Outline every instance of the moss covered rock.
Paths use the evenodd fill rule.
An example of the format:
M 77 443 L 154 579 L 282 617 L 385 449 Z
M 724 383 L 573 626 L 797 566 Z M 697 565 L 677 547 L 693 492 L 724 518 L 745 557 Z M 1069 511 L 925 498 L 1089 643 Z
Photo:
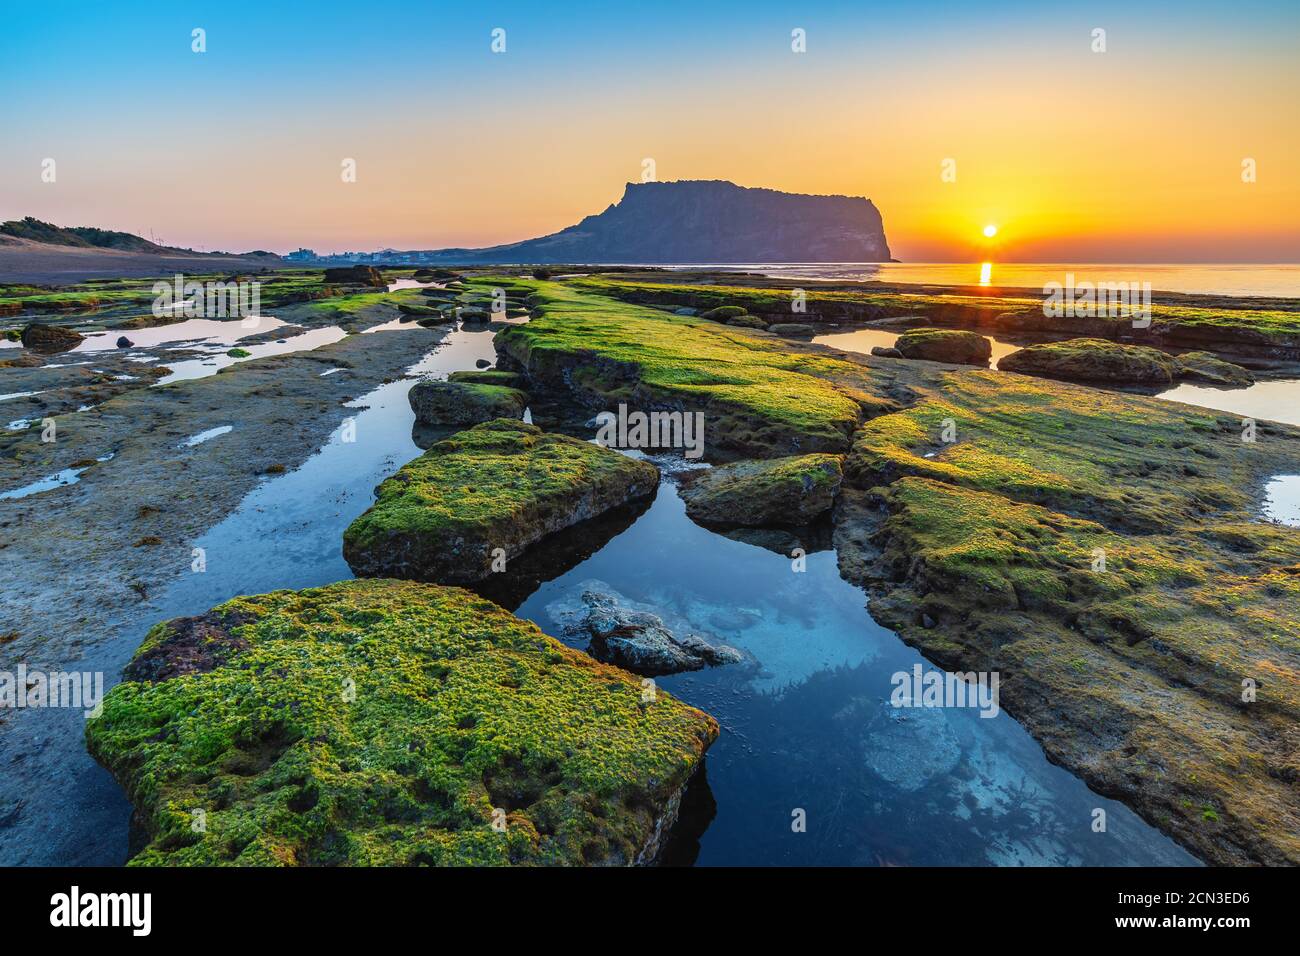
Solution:
M 1069 381 L 1092 382 L 1125 385 L 1158 385 L 1172 382 L 1177 368 L 1173 358 L 1157 349 L 1123 344 L 1103 339 L 1082 338 L 1030 346 L 1006 356 L 999 361 L 999 370 Z
M 895 342 L 894 348 L 905 358 L 959 364 L 987 365 L 992 353 L 991 344 L 987 338 L 974 332 L 948 329 L 921 328 L 908 330 L 902 333 Z
M 1251 372 L 1243 367 L 1220 359 L 1212 353 L 1199 351 L 1179 354 L 1175 361 L 1178 377 L 1207 382 L 1211 384 L 1229 388 L 1246 387 L 1254 383 L 1255 379 Z
M 346 529 L 343 555 L 358 576 L 387 576 L 455 583 L 478 581 L 491 573 L 496 549 L 508 560 L 548 535 L 629 502 L 649 497 L 657 487 L 658 469 L 653 465 L 571 437 L 548 433 L 521 422 L 498 420 L 460 432 L 438 443 L 378 486 L 376 503 Z
M 760 329 L 767 329 L 767 323 L 762 319 L 756 316 L 750 315 L 741 315 L 725 319 L 725 324 L 732 326 L 741 328 Z
M 866 422 L 846 465 L 846 483 L 836 507 L 836 545 L 845 575 L 872 588 L 871 612 L 945 669 L 999 671 L 1002 705 L 1041 741 L 1050 758 L 1074 771 L 1100 792 L 1118 796 L 1209 863 L 1300 863 L 1300 795 L 1292 730 L 1300 724 L 1300 533 L 1259 521 L 1263 482 L 1300 461 L 1300 430 L 1266 422 L 1259 440 L 1245 443 L 1241 418 L 1150 398 L 998 373 L 951 372 L 913 407 Z
M 524 376 L 517 372 L 495 369 L 477 369 L 473 370 L 463 370 L 452 372 L 448 377 L 449 382 L 504 386 L 509 388 L 522 390 L 526 383 Z
M 815 330 L 812 325 L 803 323 L 778 323 L 768 326 L 768 330 L 778 335 L 792 337 L 800 337 L 811 336 L 815 334 Z
M 313 589 L 235 598 L 198 619 L 180 619 L 155 626 L 86 732 L 90 753 L 113 773 L 131 798 L 148 842 L 131 862 L 136 865 L 383 865 L 617 864 L 649 861 L 675 812 L 680 792 L 718 731 L 713 719 L 660 691 L 647 701 L 639 679 L 558 642 L 487 601 L 461 589 L 386 580 L 356 580 Z M 192 826 L 202 810 L 204 828 Z
M 776 457 L 809 452 L 844 452 L 865 408 L 889 405 L 887 377 L 864 365 L 820 353 L 791 351 L 791 343 L 728 326 L 616 301 L 556 283 L 541 283 L 531 299 L 537 318 L 500 331 L 494 340 L 499 355 L 527 374 L 531 384 L 565 394 L 574 402 L 594 411 L 610 410 L 621 403 L 640 411 L 671 410 L 705 415 L 705 457 Z
M 405 315 L 419 317 L 438 317 L 442 315 L 439 309 L 429 306 L 401 302 L 397 304 L 398 310 Z
M 521 418 L 527 406 L 527 396 L 519 390 L 499 385 L 453 381 L 425 380 L 414 384 L 407 395 L 418 424 L 438 426 L 472 425 L 500 418 Z
M 752 527 L 808 524 L 830 509 L 842 482 L 842 457 L 828 454 L 811 454 L 763 461 L 742 461 L 699 472 L 683 485 L 681 492 L 689 516 L 700 523 Z
M 720 306 L 700 313 L 700 318 L 721 322 L 730 319 L 746 315 L 748 309 L 738 306 Z

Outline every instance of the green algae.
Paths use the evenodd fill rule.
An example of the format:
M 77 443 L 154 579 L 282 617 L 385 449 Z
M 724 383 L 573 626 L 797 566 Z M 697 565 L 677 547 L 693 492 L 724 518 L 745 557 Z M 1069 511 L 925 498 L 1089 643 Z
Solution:
M 654 841 L 656 821 L 679 792 L 719 730 L 713 719 L 660 691 L 649 701 L 639 679 L 568 648 L 484 599 L 457 588 L 382 580 L 356 580 L 317 588 L 235 598 L 206 615 L 206 644 L 223 646 L 196 669 L 160 680 L 129 679 L 109 692 L 101 716 L 87 723 L 87 746 L 127 789 L 149 840 L 132 865 L 466 865 L 631 863 Z M 135 660 L 187 659 L 183 622 L 168 622 L 153 628 Z
M 1043 317 L 1042 299 L 1037 296 L 915 292 L 840 291 L 803 287 L 802 305 L 811 314 L 869 319 L 893 316 L 922 315 L 935 319 L 952 319 L 963 325 L 997 325 L 997 317 L 1010 314 Z M 591 292 L 635 302 L 679 305 L 705 309 L 729 306 L 764 315 L 792 314 L 792 290 L 722 285 L 686 285 L 667 282 L 640 281 L 601 275 L 572 280 L 573 285 Z M 1266 337 L 1292 337 L 1300 335 L 1300 310 L 1254 307 L 1248 298 L 1239 303 L 1206 305 L 1152 303 L 1150 307 L 1151 329 L 1180 326 L 1211 331 L 1256 333 Z M 1125 314 L 1095 316 L 1101 324 L 1130 334 L 1133 329 L 1133 316 Z
M 461 383 L 500 386 L 520 390 L 527 384 L 521 373 L 495 369 L 483 369 L 481 370 L 461 370 L 453 372 L 448 376 L 448 381 Z
M 859 380 L 871 374 L 861 366 L 822 354 L 793 352 L 778 340 L 704 320 L 619 302 L 552 282 L 534 282 L 529 301 L 536 315 L 529 323 L 501 331 L 496 338 L 497 348 L 535 381 L 568 389 L 590 406 L 612 408 L 622 401 L 638 409 L 661 408 L 705 413 L 706 446 L 766 457 L 805 451 L 843 451 L 864 407 L 880 400 L 832 379 Z
M 999 363 L 1000 370 L 1074 381 L 1109 381 L 1124 384 L 1165 384 L 1171 382 L 1178 372 L 1173 357 L 1157 349 L 1094 338 L 1077 338 L 1069 340 L 1032 345 L 1003 357 Z
M 356 572 L 363 574 L 383 574 L 458 582 L 479 580 L 492 572 L 493 550 L 500 549 L 506 558 L 514 557 L 541 537 L 628 501 L 653 494 L 659 474 L 653 465 L 568 436 L 549 433 L 518 421 L 501 419 L 461 431 L 437 444 L 378 486 L 376 503 L 349 526 L 344 537 L 344 556 Z
M 744 461 L 716 467 L 700 473 L 681 488 L 688 516 L 704 523 L 758 527 L 807 524 L 829 510 L 840 487 L 842 476 L 842 457 L 828 454 L 812 454 L 762 461 Z
M 873 612 L 944 666 L 1001 671 L 1004 703 L 1044 744 L 1050 754 L 1104 792 L 1116 793 L 1209 861 L 1224 862 L 1300 862 L 1300 806 L 1294 787 L 1300 763 L 1286 730 L 1300 721 L 1300 533 L 1257 520 L 1261 480 L 1300 458 L 1300 431 L 1269 424 L 1255 442 L 1244 442 L 1240 419 L 1167 402 L 988 372 L 948 373 L 916 406 L 869 421 L 857 435 L 846 469 L 868 532 L 841 527 L 840 552 L 864 548 L 878 559 L 856 575 L 874 589 Z M 1181 806 L 1184 799 L 1223 807 L 1219 828 L 1207 833 Z

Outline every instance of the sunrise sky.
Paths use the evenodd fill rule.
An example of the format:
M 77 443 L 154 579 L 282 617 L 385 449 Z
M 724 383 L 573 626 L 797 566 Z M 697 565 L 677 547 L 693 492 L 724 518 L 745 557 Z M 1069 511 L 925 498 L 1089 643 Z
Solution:
M 169 244 L 237 250 L 428 248 L 494 244 L 551 233 L 613 203 L 652 157 L 660 179 L 718 179 L 791 191 L 868 196 L 880 207 L 894 256 L 907 261 L 1300 261 L 1299 3 L 829 3 L 763 3 L 546 4 L 438 3 L 244 3 L 215 3 L 7 4 L 0 33 L 0 220 L 30 215 L 65 225 L 93 225 L 155 235 Z M 206 29 L 207 53 L 190 52 L 194 27 Z M 356 159 L 358 182 L 341 182 L 340 163 Z M 791 52 L 793 28 L 806 29 L 807 53 Z M 506 53 L 491 53 L 491 30 L 506 30 Z M 1241 182 L 1244 158 L 1257 161 L 1257 183 Z M 45 157 L 56 160 L 57 182 L 40 181 Z M 1093 53 L 1092 30 L 1105 28 L 1107 52 Z M 956 183 L 940 178 L 946 158 L 956 160 Z

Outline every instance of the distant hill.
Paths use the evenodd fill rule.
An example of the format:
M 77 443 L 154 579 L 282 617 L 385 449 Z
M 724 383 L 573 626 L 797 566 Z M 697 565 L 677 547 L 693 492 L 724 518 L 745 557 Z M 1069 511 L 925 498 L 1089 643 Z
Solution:
M 134 252 L 157 252 L 170 251 L 169 247 L 161 246 L 133 234 L 90 227 L 62 227 L 30 217 L 19 220 L 9 220 L 0 225 L 0 235 L 54 245 L 90 248 L 112 249 Z
M 130 233 L 87 227 L 63 227 L 29 217 L 0 223 L 0 282 L 66 283 L 104 277 L 129 277 L 170 274 L 178 272 L 247 271 L 282 267 L 285 263 L 279 256 L 262 251 L 239 254 L 204 252 L 160 245 Z
M 875 262 L 891 260 L 880 214 L 869 198 L 796 194 L 769 189 L 741 187 L 725 180 L 629 183 L 621 200 L 604 211 L 552 235 L 510 244 L 476 249 L 445 249 L 428 252 L 432 261 L 463 263 L 729 263 L 772 262 Z
M 21 220 L 11 220 L 0 224 L 0 236 L 4 236 L 52 245 L 159 254 L 183 253 L 188 255 L 243 256 L 269 257 L 275 254 L 261 250 L 247 253 L 230 253 L 220 252 L 202 253 L 188 248 L 160 245 L 130 233 L 84 226 L 72 227 L 62 227 L 30 217 L 26 217 Z

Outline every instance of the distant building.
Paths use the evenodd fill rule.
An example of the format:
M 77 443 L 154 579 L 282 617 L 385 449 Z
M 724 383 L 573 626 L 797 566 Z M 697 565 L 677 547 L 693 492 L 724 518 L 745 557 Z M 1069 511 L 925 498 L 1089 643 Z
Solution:
M 284 257 L 287 261 L 311 261 L 319 258 L 313 249 L 300 248 Z

